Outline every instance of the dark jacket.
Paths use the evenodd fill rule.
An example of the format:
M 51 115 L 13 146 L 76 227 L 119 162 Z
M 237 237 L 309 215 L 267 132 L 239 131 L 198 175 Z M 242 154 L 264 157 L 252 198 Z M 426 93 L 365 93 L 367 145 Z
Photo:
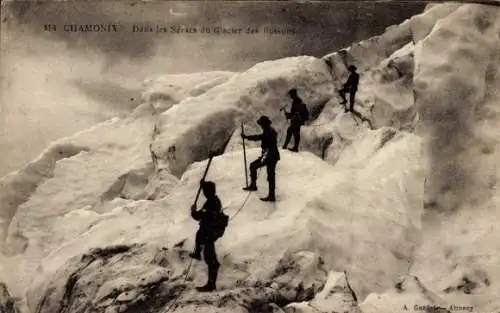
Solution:
M 199 221 L 200 231 L 205 234 L 208 235 L 212 234 L 215 226 L 222 210 L 222 205 L 220 200 L 216 195 L 207 199 L 203 206 L 201 210 L 195 211 L 191 211 L 191 215 L 193 219 Z
M 264 129 L 263 133 L 259 135 L 254 135 L 246 136 L 247 139 L 254 141 L 261 141 L 262 154 L 266 154 L 266 159 L 272 161 L 276 161 L 280 160 L 279 150 L 277 144 L 277 132 L 271 127 L 269 127 Z
M 358 87 L 359 81 L 359 74 L 355 72 L 352 72 L 349 76 L 345 86 L 348 87 L 350 92 L 356 92 Z
M 298 98 L 293 100 L 290 113 L 287 113 L 286 116 L 289 120 L 290 119 L 292 124 L 301 125 L 303 125 L 305 122 L 302 117 L 303 112 L 308 110 L 306 106 L 301 99 Z

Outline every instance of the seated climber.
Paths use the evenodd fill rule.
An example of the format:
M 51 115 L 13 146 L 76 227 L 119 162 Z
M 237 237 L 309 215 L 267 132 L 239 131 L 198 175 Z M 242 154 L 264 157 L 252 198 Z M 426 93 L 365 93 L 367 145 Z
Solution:
M 288 120 L 290 120 L 290 126 L 288 127 L 285 142 L 283 146 L 283 150 L 287 148 L 293 134 L 294 140 L 294 144 L 293 148 L 289 149 L 290 151 L 297 152 L 299 147 L 300 139 L 300 129 L 303 124 L 308 120 L 309 116 L 309 112 L 306 106 L 302 100 L 297 94 L 297 89 L 291 89 L 288 93 L 292 100 L 291 112 L 285 112 L 285 115 Z
M 193 258 L 201 260 L 201 252 L 203 251 L 204 259 L 208 267 L 208 282 L 203 287 L 197 287 L 197 290 L 203 292 L 212 291 L 216 289 L 216 281 L 220 264 L 217 259 L 215 248 L 215 241 L 222 236 L 226 227 L 228 222 L 228 217 L 222 211 L 222 205 L 220 200 L 216 193 L 216 186 L 214 182 L 201 180 L 201 185 L 204 195 L 207 199 L 201 210 L 197 211 L 195 203 L 191 208 L 191 217 L 199 222 L 199 228 L 196 234 L 195 249 L 190 255 Z
M 279 151 L 277 145 L 277 132 L 272 128 L 270 119 L 266 116 L 261 116 L 257 122 L 263 130 L 263 133 L 259 135 L 252 135 L 248 136 L 243 133 L 241 134 L 242 138 L 254 141 L 261 141 L 261 145 L 262 151 L 261 156 L 250 164 L 250 172 L 251 184 L 242 190 L 253 191 L 257 190 L 256 179 L 257 181 L 257 169 L 266 165 L 267 173 L 267 178 L 269 185 L 269 192 L 267 197 L 260 199 L 263 201 L 268 201 L 275 202 L 275 172 L 277 163 L 280 159 Z
M 359 75 L 360 74 L 356 73 L 357 68 L 353 65 L 350 65 L 347 69 L 351 72 L 348 78 L 348 79 L 341 90 L 339 90 L 340 97 L 344 100 L 340 103 L 344 105 L 348 102 L 345 95 L 348 91 L 350 95 L 350 105 L 349 109 L 345 108 L 345 112 L 349 111 L 353 113 L 355 101 L 355 95 L 357 91 L 359 82 Z

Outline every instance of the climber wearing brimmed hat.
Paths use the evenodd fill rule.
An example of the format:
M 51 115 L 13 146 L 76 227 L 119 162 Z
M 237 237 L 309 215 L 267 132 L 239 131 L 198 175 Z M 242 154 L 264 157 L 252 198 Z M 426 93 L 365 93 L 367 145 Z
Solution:
M 254 141 L 261 141 L 262 155 L 250 164 L 250 174 L 251 182 L 249 186 L 242 189 L 249 191 L 253 191 L 257 190 L 256 179 L 257 181 L 257 169 L 266 165 L 267 173 L 267 178 L 269 185 L 269 195 L 265 198 L 261 198 L 262 201 L 275 201 L 275 172 L 277 163 L 280 159 L 277 143 L 277 132 L 272 128 L 270 119 L 266 116 L 261 116 L 257 121 L 263 130 L 263 133 L 259 135 L 245 135 L 242 131 L 242 138 Z
M 345 108 L 346 113 L 348 111 L 353 112 L 354 108 L 355 100 L 355 95 L 357 91 L 359 80 L 359 74 L 355 72 L 357 70 L 356 66 L 352 65 L 350 65 L 347 69 L 351 72 L 348 78 L 348 79 L 341 90 L 339 90 L 340 97 L 344 100 L 340 103 L 344 105 L 348 102 L 345 95 L 348 91 L 350 95 L 350 105 L 349 109 Z

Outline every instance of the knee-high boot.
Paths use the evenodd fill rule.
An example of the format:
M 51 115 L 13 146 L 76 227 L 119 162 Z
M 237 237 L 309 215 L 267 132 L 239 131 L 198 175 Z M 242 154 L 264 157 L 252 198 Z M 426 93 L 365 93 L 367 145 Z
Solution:
M 211 264 L 208 269 L 208 279 L 207 283 L 203 286 L 201 287 L 197 287 L 197 290 L 201 292 L 207 292 L 214 291 L 216 288 L 216 284 L 218 273 L 218 272 L 220 265 L 218 264 Z

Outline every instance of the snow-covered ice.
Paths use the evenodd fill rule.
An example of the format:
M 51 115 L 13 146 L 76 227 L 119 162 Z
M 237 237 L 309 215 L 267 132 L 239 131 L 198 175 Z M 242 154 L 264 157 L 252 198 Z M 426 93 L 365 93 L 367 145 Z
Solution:
M 0 275 L 3 282 L 0 305 L 20 296 L 24 313 L 83 312 L 307 312 L 385 313 L 438 307 L 447 313 L 452 305 L 472 307 L 474 312 L 496 312 L 499 308 L 500 253 L 499 238 L 500 122 L 500 8 L 482 5 L 448 3 L 428 6 L 423 13 L 387 29 L 385 33 L 320 58 L 301 56 L 260 63 L 242 73 L 212 72 L 164 76 L 146 81 L 141 105 L 129 116 L 108 121 L 58 141 L 27 166 L 0 179 L 0 232 L 1 236 Z M 312 118 L 302 129 L 301 151 L 297 154 L 283 149 L 277 168 L 277 203 L 264 203 L 258 198 L 268 192 L 265 170 L 260 171 L 257 191 L 250 194 L 241 190 L 245 182 L 240 126 L 243 121 L 247 135 L 260 131 L 255 121 L 262 113 L 270 117 L 282 143 L 286 122 L 280 108 L 291 103 L 286 92 L 294 87 L 313 113 Z M 206 265 L 189 258 L 197 225 L 188 215 L 210 152 L 217 152 L 206 178 L 217 183 L 217 192 L 230 219 L 229 228 L 216 245 L 221 265 L 217 292 L 202 295 L 192 289 L 206 280 Z M 356 63 L 362 74 L 355 109 L 372 123 L 344 111 L 334 90 L 346 79 L 346 64 Z M 257 143 L 247 144 L 247 161 L 261 154 Z

